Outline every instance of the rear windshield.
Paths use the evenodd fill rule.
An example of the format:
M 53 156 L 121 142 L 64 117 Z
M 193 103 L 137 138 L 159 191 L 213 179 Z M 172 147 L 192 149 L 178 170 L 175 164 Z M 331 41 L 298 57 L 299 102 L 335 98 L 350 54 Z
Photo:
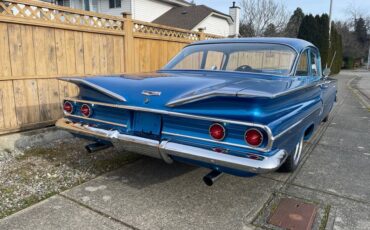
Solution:
M 206 44 L 189 46 L 185 48 L 163 68 L 166 70 L 202 70 L 225 71 L 232 71 L 273 74 L 278 75 L 286 75 L 290 73 L 297 53 L 291 48 L 287 46 L 278 44 L 245 43 L 221 43 L 217 44 Z

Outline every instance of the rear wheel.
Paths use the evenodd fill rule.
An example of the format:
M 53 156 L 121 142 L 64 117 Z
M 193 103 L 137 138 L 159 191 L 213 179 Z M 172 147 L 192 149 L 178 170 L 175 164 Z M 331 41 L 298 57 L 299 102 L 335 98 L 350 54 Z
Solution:
M 293 172 L 298 166 L 301 160 L 301 158 L 303 150 L 303 144 L 304 138 L 302 135 L 302 137 L 296 145 L 295 149 L 293 151 L 288 157 L 284 163 L 280 168 L 279 171 L 286 172 Z

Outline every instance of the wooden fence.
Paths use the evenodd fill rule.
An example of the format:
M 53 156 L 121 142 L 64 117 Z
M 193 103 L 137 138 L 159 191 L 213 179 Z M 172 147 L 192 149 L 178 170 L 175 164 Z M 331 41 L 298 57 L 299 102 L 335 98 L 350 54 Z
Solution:
M 54 123 L 62 114 L 60 103 L 64 97 L 77 95 L 77 90 L 73 85 L 57 80 L 58 77 L 71 76 L 81 76 L 128 73 L 129 72 L 147 72 L 159 69 L 185 45 L 195 41 L 218 37 L 200 32 L 190 31 L 149 23 L 132 20 L 130 15 L 125 14 L 121 17 L 105 15 L 58 6 L 46 3 L 24 0 L 0 0 L 0 134 L 49 125 Z

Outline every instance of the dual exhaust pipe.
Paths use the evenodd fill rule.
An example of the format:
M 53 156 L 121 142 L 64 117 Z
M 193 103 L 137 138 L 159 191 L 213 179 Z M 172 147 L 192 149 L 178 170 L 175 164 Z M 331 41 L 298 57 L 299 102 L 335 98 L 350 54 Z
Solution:
M 212 170 L 212 171 L 203 177 L 203 180 L 206 185 L 211 186 L 224 174 L 221 172 L 216 170 Z
M 107 142 L 105 143 L 100 142 L 96 142 L 85 146 L 85 149 L 90 153 L 92 153 L 109 148 L 113 146 L 112 143 Z M 203 179 L 204 183 L 208 186 L 212 186 L 223 174 L 222 172 L 216 170 L 212 170 L 212 171 L 203 177 Z
M 108 142 L 104 143 L 100 142 L 95 142 L 97 143 L 93 143 L 85 146 L 85 149 L 90 153 L 92 153 L 102 150 L 109 148 L 113 146 L 112 144 Z

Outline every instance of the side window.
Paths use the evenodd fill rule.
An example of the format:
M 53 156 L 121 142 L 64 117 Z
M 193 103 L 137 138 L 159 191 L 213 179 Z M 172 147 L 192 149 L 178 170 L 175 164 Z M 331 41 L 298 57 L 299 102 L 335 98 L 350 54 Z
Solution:
M 300 55 L 300 57 L 296 71 L 296 76 L 307 76 L 309 75 L 308 60 L 308 51 L 306 51 Z
M 200 69 L 202 61 L 203 56 L 203 52 L 194 52 L 196 53 L 191 53 L 191 54 L 183 58 L 177 65 L 172 68 L 174 69 Z
M 204 69 L 209 70 L 220 70 L 223 64 L 224 58 L 224 53 L 215 51 L 208 51 L 206 61 L 204 68 Z
M 312 76 L 317 76 L 321 75 L 319 73 L 320 68 L 318 55 L 313 51 L 310 52 L 311 62 L 311 66 Z

